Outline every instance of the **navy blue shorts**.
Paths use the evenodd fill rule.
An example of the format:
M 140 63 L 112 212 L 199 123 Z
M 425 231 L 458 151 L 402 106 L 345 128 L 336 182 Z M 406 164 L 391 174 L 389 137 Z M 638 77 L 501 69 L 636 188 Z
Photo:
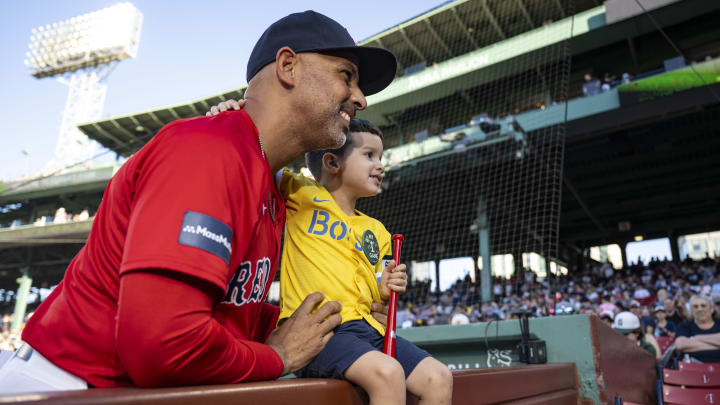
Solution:
M 299 378 L 327 378 L 344 379 L 344 374 L 348 367 L 364 354 L 373 350 L 382 351 L 384 337 L 364 320 L 357 320 L 344 323 L 334 329 L 334 334 L 325 347 L 307 366 L 295 373 Z M 396 336 L 396 359 L 401 365 L 407 379 L 419 362 L 430 355 L 428 352 L 419 348 L 407 340 Z

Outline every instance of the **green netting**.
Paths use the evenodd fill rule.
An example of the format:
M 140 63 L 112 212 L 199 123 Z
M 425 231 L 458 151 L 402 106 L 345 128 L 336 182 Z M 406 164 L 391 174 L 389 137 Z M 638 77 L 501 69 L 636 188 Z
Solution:
M 493 256 L 493 274 L 510 276 L 523 268 L 523 254 L 535 253 L 547 259 L 557 258 L 565 124 L 561 118 L 559 124 L 539 128 L 531 111 L 553 110 L 555 114 L 565 115 L 565 108 L 550 108 L 567 100 L 570 60 L 567 40 L 571 33 L 573 8 L 570 0 L 540 1 L 467 1 L 457 16 L 463 21 L 472 22 L 467 36 L 462 36 L 451 46 L 442 37 L 443 22 L 430 18 L 425 30 L 436 30 L 437 36 L 421 32 L 405 33 L 409 44 L 407 53 L 397 53 L 404 66 L 413 65 L 398 80 L 409 82 L 413 75 L 422 75 L 434 69 L 442 69 L 473 53 L 491 47 L 496 55 L 463 76 L 428 84 L 407 105 L 381 103 L 382 116 L 372 109 L 368 116 L 380 120 L 385 134 L 385 162 L 387 170 L 380 196 L 360 200 L 358 209 L 382 221 L 390 232 L 404 234 L 403 262 L 412 264 L 410 271 L 416 281 L 435 277 L 432 272 L 443 259 L 466 257 L 472 258 L 470 278 L 474 279 L 480 274 L 477 265 L 481 249 Z M 527 30 L 520 37 L 548 45 L 518 55 L 516 46 L 527 46 L 511 35 L 524 24 Z M 438 62 L 431 57 L 456 52 L 456 48 L 465 49 L 464 54 Z M 514 261 L 499 259 L 512 254 Z M 415 300 L 412 292 L 404 299 Z M 484 234 L 490 242 L 482 245 Z M 405 99 L 412 99 L 414 94 L 405 94 Z M 531 22 L 538 26 L 527 31 Z M 422 51 L 413 52 L 413 46 Z

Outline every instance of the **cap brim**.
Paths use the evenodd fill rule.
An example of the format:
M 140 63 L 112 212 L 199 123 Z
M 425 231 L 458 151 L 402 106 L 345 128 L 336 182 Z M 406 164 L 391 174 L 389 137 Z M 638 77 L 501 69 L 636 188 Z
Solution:
M 366 97 L 378 93 L 384 89 L 394 80 L 397 70 L 397 63 L 395 55 L 391 52 L 382 48 L 363 46 L 356 46 L 354 47 L 348 47 L 317 50 L 315 52 L 331 52 L 340 51 L 352 53 L 356 56 L 358 61 L 359 79 L 358 85 Z

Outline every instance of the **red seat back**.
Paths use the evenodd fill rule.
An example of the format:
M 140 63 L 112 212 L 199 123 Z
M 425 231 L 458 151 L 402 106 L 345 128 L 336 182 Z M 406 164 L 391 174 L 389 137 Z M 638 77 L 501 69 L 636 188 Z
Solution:
M 715 404 L 720 404 L 720 389 L 708 388 L 685 388 L 663 384 L 663 403 L 669 404 L 688 405 Z
M 656 296 L 652 295 L 644 298 L 636 299 L 641 306 L 647 307 L 651 307 L 656 301 Z
M 704 371 L 711 372 L 720 373 L 720 363 L 692 363 L 678 362 L 678 370 L 697 371 Z
M 660 354 L 664 354 L 669 347 L 674 343 L 674 338 L 667 336 L 657 336 L 656 340 L 660 349 Z
M 698 387 L 720 387 L 720 372 L 697 371 L 683 370 L 675 370 L 665 368 L 662 377 L 665 384 L 680 385 Z

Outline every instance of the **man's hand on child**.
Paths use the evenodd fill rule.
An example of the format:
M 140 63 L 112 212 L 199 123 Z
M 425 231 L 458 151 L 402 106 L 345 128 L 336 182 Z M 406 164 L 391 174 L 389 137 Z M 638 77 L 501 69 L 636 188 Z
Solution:
M 318 307 L 325 297 L 322 293 L 316 292 L 309 295 L 292 315 L 270 334 L 265 344 L 274 349 L 283 361 L 284 367 L 282 376 L 298 370 L 306 365 L 322 350 L 333 335 L 333 329 L 340 324 L 341 320 L 339 313 L 341 306 L 340 302 L 332 301 L 325 302 L 316 312 L 311 312 Z
M 387 264 L 381 275 L 380 290 L 380 296 L 383 301 L 389 300 L 391 290 L 400 293 L 404 293 L 406 289 L 407 283 L 406 264 L 401 264 L 396 267 L 394 261 Z
M 388 305 L 376 302 L 373 302 L 371 308 L 371 315 L 379 322 L 384 326 L 388 325 L 387 324 Z
M 229 99 L 219 103 L 217 106 L 212 106 L 210 111 L 206 112 L 206 116 L 214 116 L 222 112 L 230 110 L 239 110 L 245 107 L 245 100 L 243 99 L 237 101 L 233 99 Z

